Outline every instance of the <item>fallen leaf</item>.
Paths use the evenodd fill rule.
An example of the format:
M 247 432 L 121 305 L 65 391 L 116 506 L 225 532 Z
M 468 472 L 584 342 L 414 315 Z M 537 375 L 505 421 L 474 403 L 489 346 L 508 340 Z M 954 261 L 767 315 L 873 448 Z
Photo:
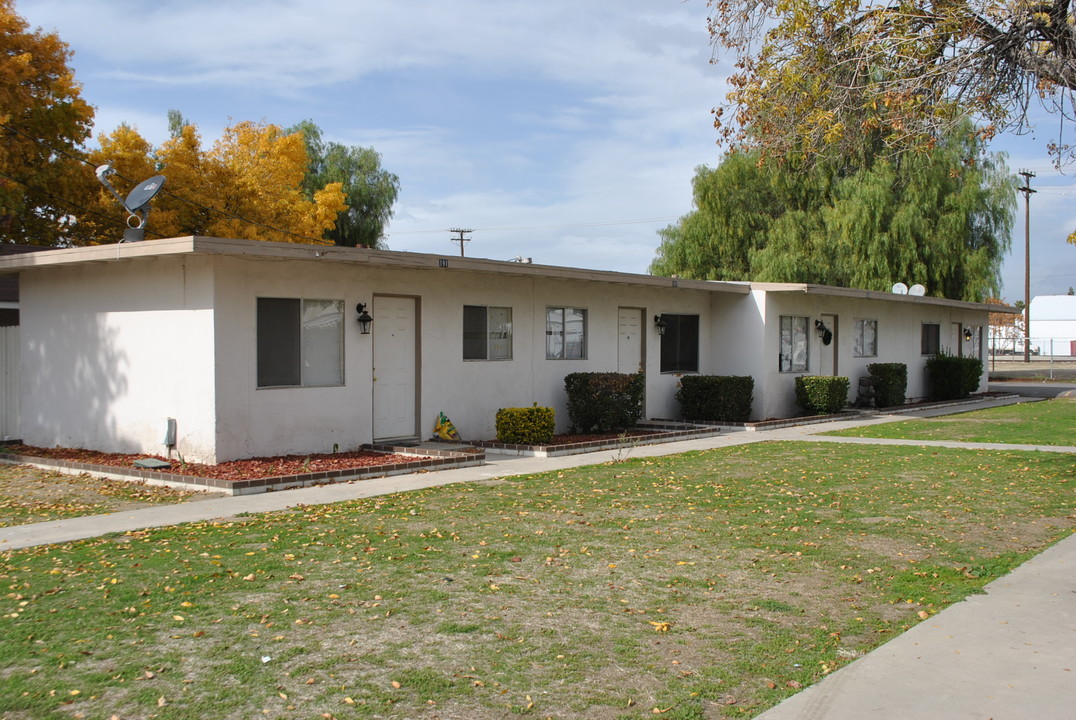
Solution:
M 392 687 L 396 689 L 400 689 L 401 687 L 401 683 L 397 681 L 392 681 L 391 683 Z

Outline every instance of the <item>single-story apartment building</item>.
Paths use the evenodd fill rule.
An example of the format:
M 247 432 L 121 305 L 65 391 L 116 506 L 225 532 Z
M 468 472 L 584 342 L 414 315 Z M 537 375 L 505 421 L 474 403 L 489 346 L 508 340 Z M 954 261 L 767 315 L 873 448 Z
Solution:
M 354 449 L 367 442 L 427 439 L 440 412 L 450 417 L 464 439 L 493 439 L 497 408 L 541 405 L 555 408 L 558 431 L 568 430 L 564 376 L 577 371 L 646 372 L 645 417 L 676 419 L 680 413 L 674 394 L 682 374 L 752 375 L 755 381 L 753 420 L 795 415 L 794 379 L 803 374 L 845 375 L 851 379 L 850 401 L 870 362 L 907 363 L 910 399 L 927 396 L 926 358 L 938 350 L 983 358 L 987 315 L 994 305 L 804 284 L 713 282 L 427 254 L 200 237 L 181 238 L 66 249 L 0 258 L 0 274 L 19 273 L 21 308 L 21 437 L 28 445 L 81 447 L 116 452 L 164 453 L 166 438 L 186 460 L 210 463 L 253 456 Z

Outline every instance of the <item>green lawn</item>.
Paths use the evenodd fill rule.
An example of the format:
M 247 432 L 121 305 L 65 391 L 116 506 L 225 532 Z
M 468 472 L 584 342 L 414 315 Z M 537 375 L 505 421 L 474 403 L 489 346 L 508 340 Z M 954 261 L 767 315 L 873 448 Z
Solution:
M 909 420 L 831 432 L 824 434 L 857 437 L 1023 444 L 1076 446 L 1076 398 L 1059 398 L 1045 401 L 1022 403 L 933 418 Z
M 751 717 L 980 587 L 1073 530 L 1074 463 L 1069 455 L 804 443 L 761 444 L 450 486 L 394 496 L 160 529 L 0 554 L 4 600 L 0 615 L 0 717 L 21 718 L 451 718 L 676 718 Z

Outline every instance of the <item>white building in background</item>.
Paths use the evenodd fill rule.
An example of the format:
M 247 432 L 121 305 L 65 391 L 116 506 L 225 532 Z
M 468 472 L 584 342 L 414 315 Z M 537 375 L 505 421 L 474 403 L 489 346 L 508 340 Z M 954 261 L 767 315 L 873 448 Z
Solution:
M 1066 356 L 1076 356 L 1076 295 L 1043 295 L 1032 298 L 1030 306 L 1030 330 L 1031 344 L 1039 348 L 1040 355 Z
M 936 298 L 805 284 L 711 282 L 428 254 L 194 237 L 29 253 L 0 259 L 0 274 L 18 273 L 21 285 L 21 437 L 28 445 L 78 447 L 114 452 L 161 453 L 166 432 L 185 459 L 210 463 L 251 456 L 352 450 L 367 442 L 428 438 L 440 411 L 447 414 L 465 439 L 492 439 L 499 407 L 553 406 L 559 432 L 568 429 L 564 375 L 582 371 L 645 372 L 645 413 L 648 418 L 680 417 L 675 392 L 683 374 L 749 375 L 754 378 L 753 420 L 795 415 L 794 380 L 800 375 L 840 375 L 850 378 L 850 402 L 871 362 L 906 363 L 909 400 L 928 395 L 925 361 L 938 351 L 984 359 L 989 305 Z

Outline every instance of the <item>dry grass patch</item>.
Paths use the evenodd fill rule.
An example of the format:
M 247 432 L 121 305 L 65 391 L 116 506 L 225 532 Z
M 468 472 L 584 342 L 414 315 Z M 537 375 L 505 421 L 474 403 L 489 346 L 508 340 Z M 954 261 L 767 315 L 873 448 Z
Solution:
M 24 465 L 0 464 L 0 527 L 26 524 L 80 516 L 122 511 L 163 504 L 171 504 L 210 497 L 210 494 L 185 491 L 133 482 L 95 478 L 87 475 L 69 475 L 56 473 Z
M 1073 465 L 1066 455 L 827 445 L 823 454 L 814 443 L 765 443 L 672 457 L 635 460 L 242 518 L 141 532 L 122 545 L 107 539 L 5 553 L 0 572 L 6 595 L 0 614 L 0 715 L 46 717 L 286 717 L 488 719 L 515 716 L 624 719 L 750 717 L 964 596 L 1071 530 Z

